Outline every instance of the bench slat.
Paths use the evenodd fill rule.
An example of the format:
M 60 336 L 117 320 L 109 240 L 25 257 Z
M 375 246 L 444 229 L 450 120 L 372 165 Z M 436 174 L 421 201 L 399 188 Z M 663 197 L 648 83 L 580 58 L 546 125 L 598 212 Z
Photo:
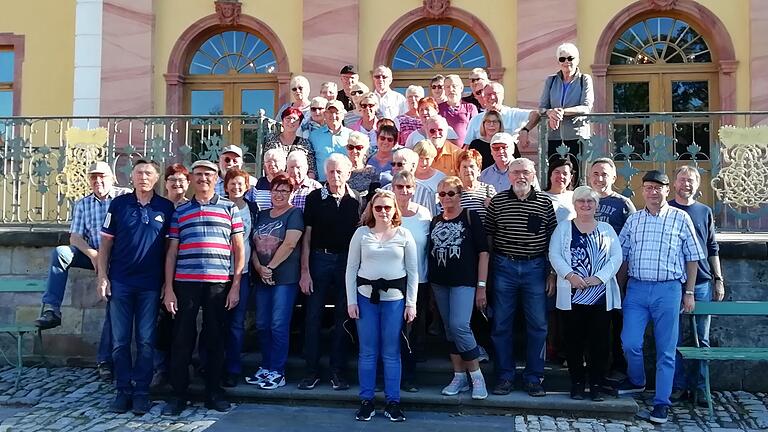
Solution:
M 37 279 L 0 279 L 0 292 L 44 292 L 46 289 L 46 281 Z
M 10 332 L 14 333 L 19 332 L 35 332 L 39 329 L 33 324 L 0 324 L 0 333 Z
M 711 360 L 747 360 L 751 361 L 762 360 L 768 360 L 768 348 L 715 347 L 706 348 L 686 347 L 678 347 L 677 349 L 684 359 Z
M 736 316 L 740 315 L 747 316 L 759 316 L 763 315 L 768 316 L 768 302 L 748 301 L 714 302 L 709 302 L 697 301 L 695 304 L 695 311 L 686 314 L 703 315 L 711 315 Z

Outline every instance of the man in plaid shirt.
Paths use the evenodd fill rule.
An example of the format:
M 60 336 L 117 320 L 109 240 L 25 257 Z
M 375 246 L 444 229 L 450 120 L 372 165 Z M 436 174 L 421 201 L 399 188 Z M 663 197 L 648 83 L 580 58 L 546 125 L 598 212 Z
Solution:
M 66 287 L 69 267 L 73 267 L 93 270 L 97 269 L 97 255 L 100 244 L 100 233 L 108 208 L 115 197 L 131 191 L 129 189 L 114 187 L 115 179 L 109 164 L 105 162 L 95 162 L 88 169 L 88 178 L 92 193 L 75 203 L 70 230 L 70 244 L 56 247 L 52 254 L 46 290 L 42 297 L 43 313 L 35 322 L 40 329 L 50 329 L 61 325 L 61 307 Z M 97 356 L 100 377 L 107 381 L 111 381 L 112 345 L 112 336 L 110 322 L 109 308 L 107 303 L 106 314 Z
M 290 203 L 303 211 L 305 206 L 307 195 L 312 191 L 323 186 L 315 180 L 308 177 L 308 162 L 306 154 L 300 150 L 294 150 L 287 156 L 287 166 L 286 170 L 288 175 L 297 183 Z

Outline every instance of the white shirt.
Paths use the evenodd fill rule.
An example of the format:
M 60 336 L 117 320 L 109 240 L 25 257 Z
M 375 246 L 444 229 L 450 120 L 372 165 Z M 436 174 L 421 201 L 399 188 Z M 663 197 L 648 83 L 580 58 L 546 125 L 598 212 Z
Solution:
M 504 131 L 514 135 L 516 133 L 527 124 L 528 118 L 531 110 L 520 109 L 506 106 L 502 106 L 500 112 L 504 129 Z M 484 117 L 484 111 L 470 120 L 465 138 L 464 143 L 468 145 L 475 139 L 480 138 L 480 130 Z
M 411 232 L 416 244 L 418 259 L 418 265 L 419 283 L 426 283 L 428 279 L 427 243 L 431 218 L 431 214 L 424 206 L 418 205 L 416 213 L 412 216 L 402 218 L 402 226 Z
M 379 97 L 379 111 L 383 118 L 387 118 L 393 120 L 398 116 L 408 111 L 405 97 L 401 94 L 391 89 L 382 95 L 375 91 L 373 92 Z
M 405 147 L 412 149 L 419 141 L 426 139 L 419 128 L 410 134 L 406 140 Z M 446 136 L 447 140 L 455 140 L 459 138 L 455 131 L 451 126 L 448 126 L 448 130 Z M 460 146 L 460 142 L 456 144 Z

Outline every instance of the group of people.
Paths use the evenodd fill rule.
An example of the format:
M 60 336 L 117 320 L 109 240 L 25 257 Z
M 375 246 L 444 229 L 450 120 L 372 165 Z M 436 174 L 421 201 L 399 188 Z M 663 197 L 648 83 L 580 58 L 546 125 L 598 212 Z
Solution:
M 663 173 L 649 170 L 641 180 L 645 208 L 637 212 L 631 201 L 613 190 L 617 170 L 611 158 L 591 161 L 582 186 L 576 187 L 579 167 L 561 150 L 552 154 L 543 191 L 531 160 L 520 157 L 517 146 L 527 147 L 527 132 L 546 116 L 553 148 L 565 145 L 570 155 L 578 154 L 578 138 L 589 136 L 589 125 L 580 115 L 592 109 L 592 79 L 578 70 L 578 50 L 571 43 L 557 47 L 558 73 L 547 78 L 538 111 L 503 106 L 504 88 L 479 68 L 469 74 L 471 93 L 462 98 L 463 82 L 457 75 L 434 77 L 429 97 L 420 86 L 409 86 L 404 97 L 390 88 L 392 73 L 385 65 L 374 69 L 374 91 L 369 91 L 351 64 L 341 69 L 341 86 L 324 82 L 320 96 L 310 99 L 309 81 L 298 75 L 291 80 L 292 102 L 280 108 L 281 131 L 264 140 L 262 176 L 256 178 L 243 169 L 243 151 L 233 144 L 222 149 L 218 164 L 205 160 L 161 169 L 153 160 L 136 160 L 131 173 L 133 191 L 118 188 L 109 165 L 98 161 L 87 171 L 93 193 L 75 203 L 69 245 L 54 250 L 40 328 L 61 325 L 61 305 L 69 267 L 94 268 L 107 308 L 98 357 L 100 376 L 115 380 L 117 392 L 111 410 L 144 414 L 150 409 L 150 384 L 167 376 L 174 391 L 162 414 L 178 416 L 188 403 L 189 367 L 196 348 L 205 382 L 205 406 L 222 411 L 229 408 L 223 389 L 244 382 L 268 390 L 285 386 L 292 312 L 301 292 L 305 309 L 304 343 L 305 373 L 297 388 L 310 391 L 327 375 L 334 391 L 349 389 L 346 372 L 352 321 L 356 325 L 360 406 L 355 417 L 365 422 L 375 414 L 374 397 L 379 367 L 383 368 L 384 415 L 392 421 L 404 421 L 399 391 L 417 391 L 416 356 L 424 347 L 428 320 L 442 325 L 453 375 L 441 393 L 450 396 L 471 390 L 472 399 L 485 399 L 489 392 L 479 362 L 491 344 L 495 378 L 491 393 L 504 396 L 515 389 L 516 360 L 525 358 L 524 389 L 532 397 L 545 396 L 544 365 L 552 346 L 565 353 L 571 378 L 571 398 L 601 401 L 608 392 L 630 393 L 644 390 L 643 337 L 647 323 L 653 320 L 657 353 L 656 394 L 651 420 L 663 424 L 672 399 L 703 389 L 702 377 L 675 358 L 675 346 L 681 341 L 680 312 L 693 310 L 696 300 L 722 299 L 724 290 L 711 209 L 695 201 L 701 178 L 696 168 L 685 166 L 675 172 L 673 200 L 667 203 L 671 180 Z M 257 371 L 244 377 L 241 363 L 246 311 L 254 298 L 261 363 Z M 320 371 L 322 313 L 326 304 L 334 304 L 328 375 Z M 515 353 L 514 320 L 519 305 L 525 319 L 526 355 Z M 697 329 L 701 343 L 708 343 L 708 321 Z M 618 382 L 607 380 L 611 368 L 627 378 Z M 155 191 L 161 175 L 165 181 L 165 198 Z M 200 308 L 203 322 L 199 338 L 197 319 Z

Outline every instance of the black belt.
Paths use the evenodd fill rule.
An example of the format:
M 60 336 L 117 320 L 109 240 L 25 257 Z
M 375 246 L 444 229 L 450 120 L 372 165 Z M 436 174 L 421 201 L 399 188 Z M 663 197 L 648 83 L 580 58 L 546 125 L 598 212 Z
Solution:
M 546 257 L 546 254 L 530 255 L 518 255 L 497 251 L 493 252 L 497 254 L 503 256 L 512 260 L 521 261 L 529 261 L 537 259 Z
M 386 292 L 390 288 L 399 290 L 405 298 L 405 292 L 407 285 L 407 275 L 398 279 L 388 280 L 382 278 L 375 280 L 371 280 L 358 276 L 357 277 L 357 286 L 370 285 L 372 286 L 372 290 L 370 300 L 370 304 L 378 304 L 380 301 L 380 291 Z
M 326 254 L 338 254 L 343 253 L 339 250 L 326 248 L 314 248 L 311 250 Z

